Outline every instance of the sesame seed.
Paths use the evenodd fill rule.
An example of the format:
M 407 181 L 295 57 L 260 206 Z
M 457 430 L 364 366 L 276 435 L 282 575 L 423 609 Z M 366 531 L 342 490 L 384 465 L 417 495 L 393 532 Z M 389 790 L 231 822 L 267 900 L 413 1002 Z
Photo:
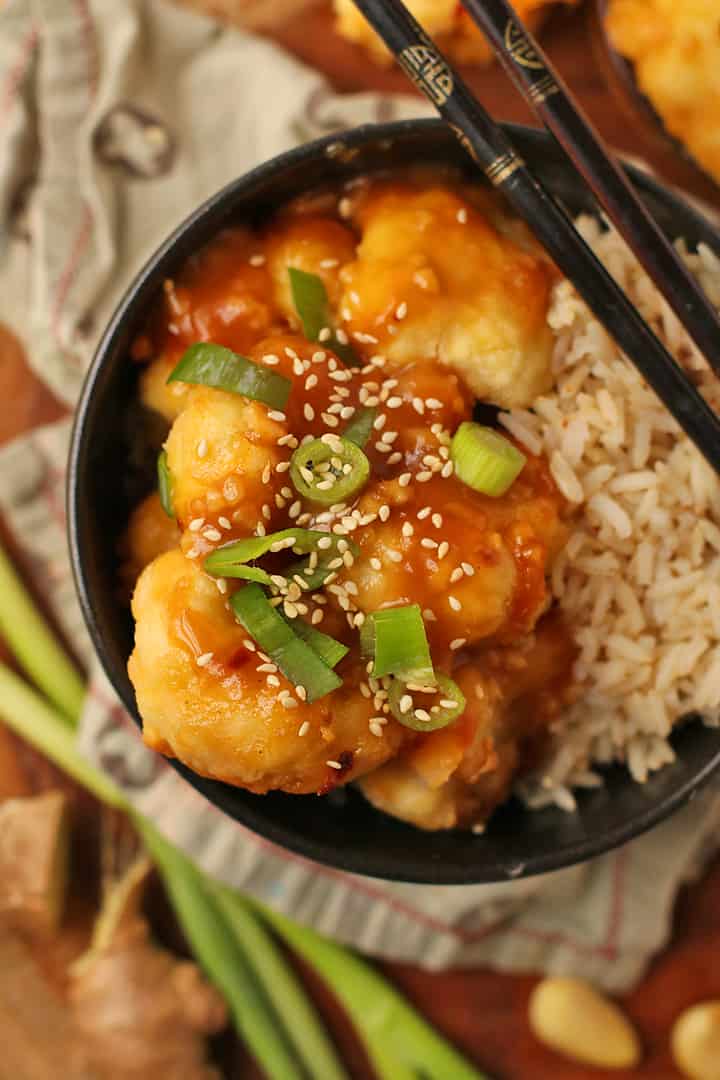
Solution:
M 290 601 L 286 600 L 283 606 L 284 613 L 289 619 L 293 619 L 297 617 L 298 613 L 297 607 Z
M 433 525 L 437 528 L 441 528 L 443 524 L 443 519 L 441 514 L 436 512 L 437 513 L 433 513 L 431 518 Z
M 204 524 L 204 518 L 199 517 L 190 521 L 188 528 L 191 532 L 196 532 L 200 530 Z
M 432 410 L 442 409 L 443 403 L 439 399 L 432 397 L 425 399 L 425 403 L 427 407 Z
M 456 651 L 463 647 L 466 643 L 467 639 L 462 637 L 454 639 L 450 642 L 450 648 L 452 651 Z
M 338 206 L 338 211 L 341 217 L 346 218 L 350 217 L 352 210 L 352 205 L 351 201 L 347 196 L 343 196 L 339 201 Z M 332 764 L 329 761 L 328 764 Z
M 414 710 L 414 716 L 419 720 L 424 722 L 428 722 L 432 719 L 430 715 L 425 709 L 419 708 Z
M 387 459 L 389 464 L 395 464 L 399 463 L 402 459 L 402 452 L 396 451 Z
M 228 588 L 226 580 L 222 578 L 218 578 L 216 581 L 216 586 L 221 594 L 224 595 L 227 593 L 227 588 Z
M 391 454 L 391 446 L 381 441 L 377 441 L 374 445 L 375 450 L 380 453 L 387 454 Z
M 452 572 L 449 579 L 451 583 L 455 583 L 461 579 L 465 575 L 461 567 L 456 567 Z
M 259 267 L 265 264 L 265 256 L 261 254 L 255 254 L 250 257 L 249 262 L 251 266 L 255 267 Z
M 440 708 L 450 709 L 454 709 L 458 703 L 452 699 L 441 699 L 439 703 Z
M 428 608 L 423 610 L 422 614 L 424 619 L 431 622 L 437 621 L 437 618 L 435 614 L 432 610 Z
M 421 539 L 421 546 L 428 549 L 434 549 L 438 547 L 438 542 L 431 538 L 425 537 Z
M 298 731 L 298 737 L 304 737 L 309 730 L 310 726 L 309 721 L 305 720 L 301 725 Z
M 475 572 L 474 567 L 470 564 L 466 562 L 462 562 L 461 566 L 465 574 L 470 577 L 474 576 Z
M 208 541 L 215 542 L 222 539 L 222 535 L 219 530 L 212 528 L 207 528 L 203 531 L 203 535 Z
M 273 674 L 269 674 L 266 678 L 266 684 L 274 688 L 280 687 L 280 681 L 277 676 Z
M 326 550 L 332 546 L 332 539 L 328 536 L 324 536 L 319 539 L 317 543 L 317 547 L 321 550 Z
M 282 474 L 290 470 L 291 465 L 290 461 L 285 461 L 277 463 L 275 470 L 277 474 Z
M 302 685 L 296 685 L 295 690 L 299 699 L 304 702 L 307 700 L 307 693 L 306 688 Z
M 373 428 L 378 431 L 381 431 L 384 427 L 387 421 L 387 415 L 383 413 L 376 417 L 373 423 Z
M 272 515 L 272 511 L 270 505 L 265 503 L 262 507 L 261 513 L 266 520 L 269 521 Z
M 332 477 L 321 481 L 315 484 L 316 489 L 323 491 L 330 490 L 334 485 L 336 481 L 334 477 Z
M 416 516 L 419 520 L 423 520 L 429 516 L 431 512 L 431 506 L 425 506 L 418 511 Z
M 371 720 L 369 724 L 369 729 L 372 734 L 377 737 L 382 737 L 383 733 L 383 729 L 382 725 L 375 720 Z
M 218 520 L 218 524 L 225 530 L 230 530 L 232 526 L 228 518 L 224 516 L 220 516 Z
M 342 406 L 339 413 L 341 419 L 346 420 L 350 419 L 354 415 L 356 411 L 355 407 L 351 406 Z
M 457 221 L 461 224 L 466 224 L 468 219 L 467 210 L 464 208 L 462 208 L 457 211 Z
M 449 550 L 449 543 L 446 541 L 442 541 L 438 547 L 438 558 L 441 559 L 445 557 Z
M 288 446 L 294 449 L 298 446 L 298 442 L 294 435 L 288 433 L 282 436 L 277 439 L 277 445 L 282 446 Z
M 451 476 L 454 470 L 454 467 L 452 461 L 447 461 L 443 467 L 441 471 L 441 475 L 443 478 L 447 478 Z
M 284 696 L 280 696 L 280 702 L 282 706 L 286 709 L 291 709 L 296 708 L 298 703 L 294 697 L 293 697 L 286 691 Z
M 401 487 L 407 487 L 410 483 L 412 479 L 412 474 L 408 472 L 401 474 L 398 478 L 398 482 Z
M 299 471 L 302 477 L 309 486 L 314 482 L 314 476 L 311 470 L 304 466 L 300 466 Z
M 205 667 L 212 661 L 214 654 L 211 650 L 210 652 L 206 652 L 200 655 L 196 659 L 196 663 L 198 667 Z
M 414 533 L 414 528 L 410 522 L 407 521 L 403 523 L 402 532 L 403 536 L 408 537 L 412 537 Z
M 346 581 L 345 584 L 345 589 L 348 594 L 352 596 L 358 596 L 358 587 L 356 583 L 352 581 Z
M 372 556 L 369 561 L 371 568 L 379 572 L 382 568 L 382 564 L 379 558 Z
M 286 506 L 286 501 L 280 493 L 276 493 L 274 499 L 277 509 L 282 509 Z
M 398 320 L 404 319 L 407 315 L 408 307 L 407 303 L 404 301 L 397 306 L 395 313 L 395 315 Z
M 313 407 L 310 403 L 306 402 L 304 405 L 303 412 L 304 418 L 309 422 L 313 421 L 315 417 L 315 411 Z
M 305 381 L 305 389 L 310 390 L 314 388 L 318 383 L 318 378 L 316 374 L 312 373 L 308 375 Z
M 296 519 L 300 515 L 302 507 L 300 500 L 296 500 L 290 507 L 288 511 L 288 515 L 290 519 Z
M 419 397 L 414 397 L 412 400 L 412 404 L 414 409 L 419 415 L 423 415 L 425 410 L 425 404 L 423 400 Z
M 198 442 L 196 450 L 197 457 L 201 459 L 205 457 L 208 451 L 208 447 L 207 440 L 204 438 Z
M 198 557 L 202 553 L 194 546 L 187 550 L 186 555 L 187 559 L 193 559 Z
M 427 470 L 423 470 L 417 474 L 416 479 L 421 483 L 425 483 L 432 479 L 432 472 Z
M 336 258 L 327 258 L 322 260 L 319 264 L 320 268 L 327 269 L 333 268 L 339 266 L 339 260 Z
M 408 713 L 413 707 L 413 700 L 411 696 L 406 694 L 401 697 L 399 704 L 400 713 L 404 714 Z
M 462 609 L 462 604 L 455 596 L 451 595 L 448 598 L 448 602 L 453 611 L 458 612 Z
M 261 478 L 263 484 L 265 485 L 269 483 L 271 474 L 271 467 L 269 463 L 267 463 L 264 468 Z
M 355 614 L 354 623 L 354 628 L 360 628 L 364 624 L 366 617 L 363 612 L 360 611 Z
M 386 522 L 389 518 L 391 512 L 390 508 L 387 504 L 383 504 L 378 511 L 378 516 L 382 522 Z
M 398 437 L 398 431 L 386 430 L 381 434 L 380 441 L 385 443 L 392 444 Z
M 270 410 L 268 413 L 268 417 L 272 420 L 279 422 L 286 421 L 286 414 L 279 410 Z
M 257 648 L 256 644 L 250 639 L 244 639 L 243 644 L 246 649 L 251 652 L 256 652 Z
M 338 762 L 334 760 L 326 760 L 326 766 L 336 770 L 342 770 L 342 765 Z
M 473 834 L 478 835 L 482 835 L 486 830 L 486 826 L 482 823 L 478 823 L 473 825 L 471 830 Z
M 387 549 L 386 553 L 388 558 L 392 561 L 397 563 L 401 562 L 403 557 L 402 554 L 394 549 Z
M 322 621 L 324 617 L 324 611 L 320 608 L 316 608 L 313 612 L 311 617 L 311 621 L 312 625 L 318 625 Z
M 349 339 L 347 333 L 341 328 L 337 328 L 335 335 L 337 340 L 339 344 L 345 345 L 349 344 Z
M 295 356 L 293 360 L 293 373 L 298 377 L 303 375 L 304 371 L 304 366 L 303 362 L 299 357 Z
M 399 408 L 402 404 L 402 398 L 398 396 L 393 396 L 388 399 L 386 403 L 387 407 L 393 409 Z
M 262 361 L 265 365 L 274 366 L 279 364 L 279 357 L 273 354 L 269 354 L 262 357 Z
M 266 535 L 266 530 L 265 526 L 262 522 L 258 522 L 255 528 L 255 535 L 263 537 Z

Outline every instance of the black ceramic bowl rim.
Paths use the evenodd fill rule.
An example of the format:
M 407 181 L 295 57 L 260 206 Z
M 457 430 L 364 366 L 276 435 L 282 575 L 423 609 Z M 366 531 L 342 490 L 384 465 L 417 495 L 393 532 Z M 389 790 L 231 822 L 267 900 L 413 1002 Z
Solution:
M 606 787 L 580 793 L 575 815 L 550 807 L 530 812 L 513 799 L 496 813 L 482 836 L 459 830 L 428 834 L 376 812 L 357 793 L 343 791 L 340 805 L 314 796 L 255 795 L 198 776 L 174 760 L 172 766 L 212 803 L 247 828 L 286 849 L 335 868 L 384 879 L 431 884 L 465 884 L 502 881 L 548 872 L 586 860 L 620 845 L 651 828 L 694 797 L 720 764 L 720 733 L 696 722 L 681 726 L 672 737 L 678 759 L 638 786 L 619 765 L 606 770 Z M 112 448 L 106 429 L 113 421 L 116 400 L 128 378 L 127 345 L 158 293 L 162 280 L 229 221 L 247 219 L 251 203 L 260 214 L 264 193 L 279 203 L 291 192 L 274 193 L 299 170 L 319 168 L 318 176 L 300 187 L 314 187 L 321 175 L 330 181 L 383 163 L 394 165 L 406 160 L 437 160 L 467 167 L 466 159 L 443 123 L 432 119 L 361 127 L 310 143 L 274 158 L 224 187 L 190 215 L 155 252 L 125 292 L 98 347 L 83 388 L 76 415 L 69 460 L 68 511 L 70 553 L 82 612 L 99 658 L 122 703 L 139 726 L 140 720 L 126 670 L 128 633 L 127 616 L 111 598 L 115 535 L 110 546 L 100 524 L 106 509 L 108 478 L 103 473 L 105 443 Z M 536 171 L 540 170 L 556 195 L 580 209 L 592 207 L 578 188 L 578 182 L 549 135 L 509 124 L 506 130 Z M 720 253 L 720 236 L 698 214 L 643 173 L 631 168 L 630 176 L 670 232 L 686 236 L 692 245 L 702 240 Z

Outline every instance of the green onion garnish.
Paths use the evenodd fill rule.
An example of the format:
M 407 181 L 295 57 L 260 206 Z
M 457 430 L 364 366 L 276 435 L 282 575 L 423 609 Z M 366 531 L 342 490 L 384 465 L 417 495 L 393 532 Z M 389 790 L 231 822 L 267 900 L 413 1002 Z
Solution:
M 361 449 L 353 442 L 339 436 L 326 436 L 330 441 L 315 439 L 298 447 L 291 458 L 290 477 L 296 489 L 302 498 L 324 505 L 347 502 L 359 492 L 367 481 L 370 474 L 370 463 Z
M 403 681 L 423 685 L 436 685 L 436 680 L 431 659 L 421 611 L 418 604 L 381 609 L 367 616 L 361 628 L 361 648 L 363 655 L 372 657 L 374 662 L 371 674 L 377 678 L 391 674 Z
M 348 425 L 343 433 L 343 438 L 353 443 L 362 449 L 369 439 L 377 413 L 377 408 L 362 407 L 358 409 L 355 415 Z
M 526 457 L 508 440 L 493 429 L 468 421 L 461 424 L 453 437 L 451 445 L 451 456 L 456 474 L 460 480 L 475 490 L 489 496 L 499 497 L 509 489 L 525 465 Z
M 205 559 L 204 568 L 211 575 L 219 577 L 247 577 L 245 564 L 272 552 L 278 552 L 291 549 L 298 553 L 310 552 L 317 549 L 319 541 L 328 536 L 326 532 L 296 528 L 289 528 L 261 537 L 250 537 L 235 541 L 218 548 Z
M 402 680 L 394 679 L 388 692 L 388 702 L 393 715 L 404 726 L 418 732 L 430 732 L 447 726 L 459 717 L 464 712 L 466 704 L 465 698 L 457 684 L 451 678 L 436 672 L 435 677 L 439 702 L 435 701 L 435 696 L 427 695 L 413 699 L 406 685 Z
M 318 630 L 313 626 L 298 618 L 291 621 L 290 625 L 294 632 L 307 643 L 326 665 L 334 669 L 349 651 L 347 646 L 328 635 Z
M 312 702 L 326 695 L 342 685 L 342 681 L 335 673 L 277 611 L 269 602 L 262 588 L 256 584 L 250 584 L 240 589 L 232 596 L 230 603 L 236 618 L 250 636 L 271 659 L 294 686 L 302 685 L 305 689 L 307 702 Z
M 255 363 L 225 347 L 207 342 L 202 342 L 190 345 L 166 381 L 169 383 L 175 381 L 204 385 L 234 393 L 259 401 L 275 409 L 284 409 L 292 387 L 291 381 L 261 365 Z
M 347 537 L 343 537 L 324 532 L 323 536 L 330 542 L 323 551 L 322 557 L 318 559 L 316 564 L 311 570 L 309 557 L 294 563 L 283 571 L 284 575 L 288 578 L 300 577 L 306 589 L 317 589 L 321 587 L 329 576 L 334 571 L 329 564 L 335 560 L 340 553 L 339 548 L 340 542 L 344 541 L 343 551 L 348 551 L 356 558 L 359 554 L 359 549 L 356 544 Z
M 293 302 L 302 325 L 304 334 L 309 341 L 319 342 L 321 332 L 325 329 L 330 330 L 330 336 L 321 341 L 338 356 L 346 366 L 359 366 L 359 360 L 353 348 L 348 344 L 339 341 L 334 327 L 325 285 L 319 276 L 293 267 L 288 267 L 288 271 Z
M 175 518 L 175 514 L 172 496 L 173 492 L 172 483 L 172 476 L 169 469 L 166 450 L 161 450 L 158 456 L 157 463 L 157 479 L 158 491 L 162 507 L 166 514 L 171 518 Z

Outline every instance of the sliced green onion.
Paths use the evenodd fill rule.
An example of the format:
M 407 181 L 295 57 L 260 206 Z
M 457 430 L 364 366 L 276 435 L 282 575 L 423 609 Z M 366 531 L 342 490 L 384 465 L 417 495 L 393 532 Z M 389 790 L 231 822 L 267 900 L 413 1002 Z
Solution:
M 439 704 L 434 695 L 424 694 L 419 698 L 414 698 L 411 705 L 406 706 L 408 697 L 412 698 L 412 694 L 402 680 L 394 679 L 389 690 L 388 701 L 391 710 L 396 719 L 406 727 L 419 732 L 430 732 L 447 726 L 459 717 L 464 712 L 466 704 L 465 698 L 457 684 L 450 678 L 440 673 L 435 673 L 438 700 L 444 704 Z M 416 708 L 428 715 L 429 719 L 416 716 Z
M 370 476 L 370 463 L 361 449 L 353 442 L 336 435 L 331 444 L 321 439 L 315 439 L 298 447 L 291 457 L 290 477 L 301 498 L 323 505 L 348 502 L 362 489 Z
M 314 342 L 320 341 L 320 333 L 325 329 L 330 330 L 330 336 L 322 342 L 338 356 L 346 366 L 358 366 L 359 360 L 353 348 L 348 344 L 339 341 L 334 327 L 325 285 L 319 276 L 293 267 L 288 267 L 288 271 L 293 302 L 307 339 Z
M 347 440 L 355 444 L 362 449 L 369 439 L 377 413 L 377 409 L 370 407 L 364 407 L 357 410 L 355 415 L 347 426 L 342 437 Z
M 291 622 L 291 627 L 299 637 L 303 639 L 323 661 L 331 668 L 335 668 L 349 651 L 347 646 L 328 635 L 318 630 L 313 626 L 297 618 Z
M 508 490 L 523 468 L 527 459 L 513 444 L 493 429 L 468 421 L 461 424 L 453 437 L 451 445 L 451 456 L 456 474 L 460 480 L 475 490 L 489 496 L 499 497 Z
M 298 552 L 309 552 L 317 549 L 318 542 L 329 534 L 321 531 L 298 528 L 289 528 L 261 537 L 250 537 L 229 543 L 217 549 L 205 559 L 204 569 L 213 576 L 243 578 L 248 576 L 244 564 L 259 558 L 273 551 L 278 552 L 288 548 Z M 266 580 L 255 577 L 251 580 L 263 580 L 266 585 L 270 583 L 269 575 Z
M 371 674 L 377 679 L 391 673 L 403 681 L 434 686 L 436 682 L 420 607 L 415 604 L 399 607 L 385 608 L 368 615 L 361 628 L 361 648 L 363 655 L 372 657 L 374 662 Z
M 305 689 L 308 702 L 313 702 L 341 686 L 343 682 L 335 673 L 294 630 L 269 602 L 265 593 L 258 584 L 249 584 L 236 592 L 232 597 L 230 603 L 236 618 L 251 637 L 271 659 L 294 686 L 302 685 Z
M 356 558 L 359 554 L 359 548 L 348 538 L 325 533 L 325 537 L 330 539 L 331 543 L 323 553 L 323 557 L 318 559 L 317 563 L 311 570 L 310 565 L 310 559 L 303 559 L 293 564 L 284 571 L 284 575 L 289 578 L 300 577 L 306 590 L 311 590 L 320 588 L 334 571 L 329 564 L 338 557 L 340 540 L 344 541 L 347 547 L 343 549 L 348 551 Z
M 163 510 L 171 518 L 175 518 L 175 513 L 172 499 L 173 493 L 172 476 L 168 466 L 167 453 L 165 450 L 161 450 L 158 456 L 157 463 L 157 478 L 158 492 Z
M 167 382 L 179 381 L 208 386 L 238 394 L 262 402 L 274 409 L 284 409 L 292 387 L 291 381 L 261 365 L 255 363 L 222 346 L 207 342 L 193 344 L 188 348 L 168 378 Z

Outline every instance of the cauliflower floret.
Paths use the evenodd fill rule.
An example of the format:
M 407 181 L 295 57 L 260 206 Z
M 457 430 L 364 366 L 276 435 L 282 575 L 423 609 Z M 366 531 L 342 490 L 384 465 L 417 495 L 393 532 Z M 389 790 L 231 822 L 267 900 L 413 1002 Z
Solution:
M 332 218 L 313 215 L 278 219 L 267 231 L 264 244 L 268 271 L 273 281 L 275 303 L 292 327 L 299 327 L 299 322 L 292 296 L 288 268 L 293 267 L 318 276 L 323 280 L 332 309 L 336 307 L 342 290 L 340 272 L 343 266 L 355 258 L 356 237 L 351 231 Z
M 407 732 L 394 721 L 387 722 L 378 736 L 369 730 L 374 704 L 360 694 L 361 660 L 348 657 L 343 662 L 344 686 L 310 705 L 293 698 L 292 708 L 282 705 L 282 689 L 295 690 L 281 675 L 270 675 L 257 654 L 243 645 L 248 636 L 236 622 L 215 584 L 178 550 L 160 556 L 141 574 L 132 603 L 136 626 L 135 648 L 128 667 L 143 720 L 145 743 L 163 754 L 177 757 L 199 774 L 244 787 L 259 794 L 276 788 L 293 793 L 323 793 L 382 764 L 396 752 Z M 198 657 L 211 652 L 211 661 L 198 665 Z M 328 760 L 341 764 L 340 770 L 328 765 Z
M 271 418 L 266 405 L 235 394 L 202 386 L 192 387 L 187 406 L 176 420 L 166 441 L 167 459 L 172 481 L 173 505 L 179 524 L 185 530 L 193 519 L 226 516 L 246 534 L 253 531 L 257 522 L 265 520 L 262 510 L 264 505 L 273 503 L 273 496 L 285 483 L 274 468 L 285 454 L 277 440 L 287 433 L 286 423 Z
M 436 186 L 420 188 L 411 184 L 391 183 L 374 186 L 366 197 L 359 199 L 355 218 L 363 233 L 356 261 L 344 269 L 345 291 L 340 302 L 340 311 L 349 317 L 343 324 L 348 332 L 371 336 L 378 342 L 377 349 L 395 363 L 434 357 L 455 370 L 478 397 L 504 407 L 526 406 L 550 386 L 552 337 L 546 318 L 554 271 L 545 259 L 522 248 L 501 233 L 473 205 L 449 188 Z

